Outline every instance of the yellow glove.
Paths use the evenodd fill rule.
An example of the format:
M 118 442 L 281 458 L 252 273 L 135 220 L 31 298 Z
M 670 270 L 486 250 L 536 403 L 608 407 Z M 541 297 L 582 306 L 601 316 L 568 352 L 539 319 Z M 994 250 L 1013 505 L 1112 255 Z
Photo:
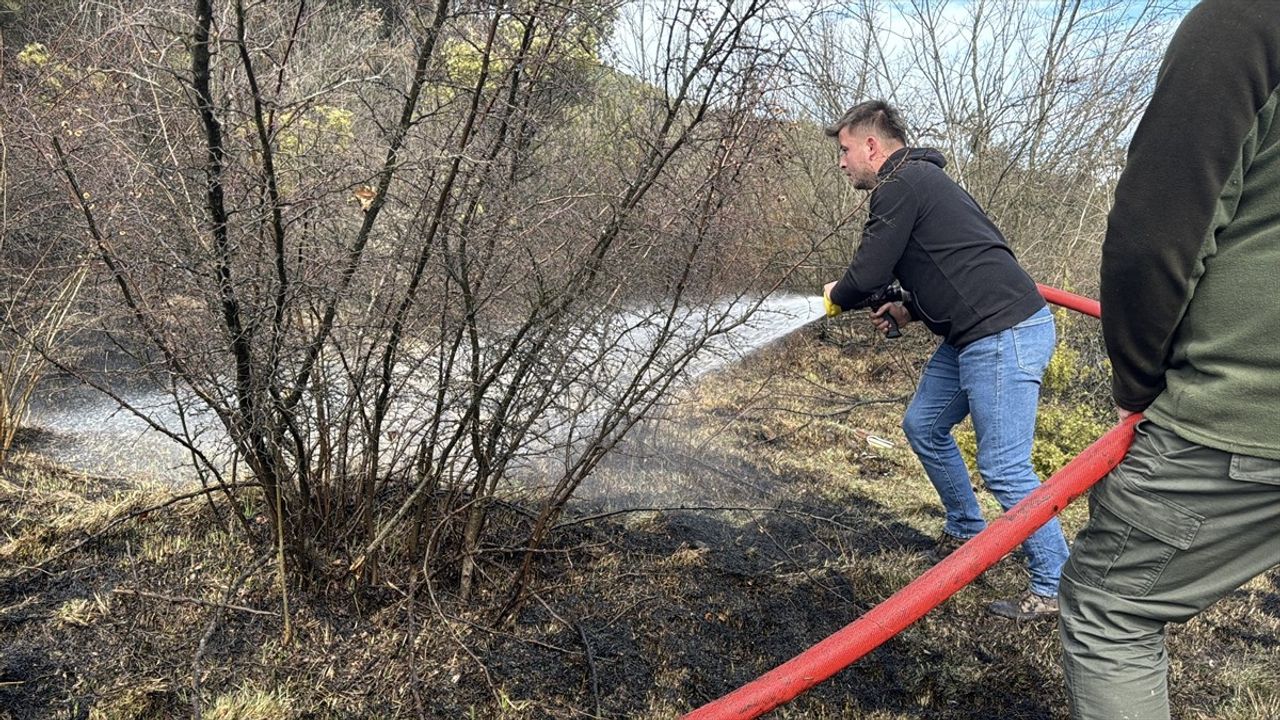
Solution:
M 842 308 L 833 302 L 831 300 L 828 295 L 824 292 L 823 296 L 826 315 L 828 317 L 834 317 L 843 312 Z

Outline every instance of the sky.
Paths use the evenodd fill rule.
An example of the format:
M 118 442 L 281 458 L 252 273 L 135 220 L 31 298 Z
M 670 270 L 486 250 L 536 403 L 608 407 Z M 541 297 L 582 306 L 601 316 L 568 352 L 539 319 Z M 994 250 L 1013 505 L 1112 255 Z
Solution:
M 882 97 L 907 108 L 925 130 L 940 127 L 960 116 L 1002 103 L 1025 103 L 1040 90 L 1046 55 L 1052 40 L 1062 37 L 1065 16 L 1073 18 L 1072 31 L 1051 77 L 1067 93 L 1077 93 L 1083 103 L 1090 96 L 1137 86 L 1148 94 L 1160 56 L 1177 24 L 1195 3 L 1190 0 L 1083 0 L 1077 3 L 1046 0 L 777 0 L 766 15 L 772 22 L 761 37 L 782 48 L 787 69 L 776 81 L 787 88 L 776 97 L 788 114 L 823 124 L 866 96 Z M 656 70 L 666 53 L 673 18 L 687 19 L 691 0 L 636 0 L 622 6 L 605 60 L 621 71 L 660 86 L 664 80 Z M 1058 15 L 1062 6 L 1075 9 L 1074 14 Z M 701 4 L 717 9 L 721 0 Z M 746 0 L 728 0 L 740 9 Z

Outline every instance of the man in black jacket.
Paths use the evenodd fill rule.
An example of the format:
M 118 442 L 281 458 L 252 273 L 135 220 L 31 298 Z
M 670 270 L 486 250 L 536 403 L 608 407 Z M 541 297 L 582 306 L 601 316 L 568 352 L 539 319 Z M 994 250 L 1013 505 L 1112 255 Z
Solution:
M 882 101 L 867 101 L 853 107 L 826 132 L 839 143 L 840 167 L 857 188 L 871 191 L 869 215 L 856 255 L 842 278 L 824 288 L 829 300 L 839 307 L 853 307 L 896 279 L 913 296 L 909 306 L 888 303 L 872 314 L 880 330 L 887 330 L 889 315 L 901 326 L 918 319 L 943 340 L 927 364 L 902 426 L 946 510 L 945 524 L 929 559 L 939 561 L 986 526 L 951 428 L 971 415 L 977 439 L 977 465 L 984 483 L 1006 510 L 1040 485 L 1030 460 L 1041 377 L 1056 345 L 1053 318 L 1033 282 L 1017 262 L 1002 235 L 971 196 L 945 174 L 945 158 L 935 150 L 907 147 L 905 124 L 896 110 Z M 988 609 L 995 614 L 1020 620 L 1056 614 L 1058 581 L 1068 549 L 1056 518 L 1031 536 L 1023 545 L 1031 573 L 1030 588 L 1019 597 L 996 601 Z

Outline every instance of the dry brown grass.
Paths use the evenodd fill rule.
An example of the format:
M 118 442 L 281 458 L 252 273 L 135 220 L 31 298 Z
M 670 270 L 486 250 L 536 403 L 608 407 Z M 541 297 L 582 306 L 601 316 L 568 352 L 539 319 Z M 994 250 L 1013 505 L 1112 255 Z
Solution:
M 281 689 L 263 690 L 250 686 L 246 686 L 218 696 L 203 716 L 212 720 L 288 720 L 296 716 L 295 702 L 287 691 Z

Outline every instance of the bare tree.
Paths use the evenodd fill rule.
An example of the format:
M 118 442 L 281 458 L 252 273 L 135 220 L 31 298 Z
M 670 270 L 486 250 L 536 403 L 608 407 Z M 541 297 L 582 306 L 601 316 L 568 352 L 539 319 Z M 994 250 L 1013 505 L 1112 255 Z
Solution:
M 91 300 L 111 308 L 96 327 L 160 385 L 172 385 L 182 419 L 211 412 L 230 452 L 224 457 L 195 420 L 173 427 L 139 407 L 134 410 L 187 446 L 208 477 L 243 506 L 227 476 L 243 463 L 262 491 L 253 498 L 294 562 L 310 576 L 341 565 L 372 579 L 387 558 L 420 564 L 431 584 L 447 579 L 467 599 L 483 585 L 509 618 L 525 599 L 538 550 L 577 489 L 610 451 L 673 390 L 697 358 L 746 321 L 813 251 L 778 227 L 780 156 L 790 126 L 775 113 L 784 52 L 782 7 L 769 2 L 649 2 L 660 33 L 657 54 L 640 59 L 650 83 L 601 64 L 598 53 L 619 27 L 615 3 L 480 3 L 440 0 L 427 6 L 303 1 L 271 4 L 202 0 L 191 3 L 97 3 L 60 20 L 81 45 L 49 43 L 50 69 L 32 75 L 44 94 L 22 104 L 23 146 L 65 190 L 54 214 L 78 228 L 65 247 L 91 248 L 98 261 Z M 493 511 L 504 498 L 526 508 L 520 561 L 507 575 L 482 572 L 482 557 L 494 547 Z
M 1035 276 L 1049 282 L 1069 282 L 1088 290 L 1095 280 L 1080 268 L 1095 267 L 1110 187 L 1123 157 L 1123 143 L 1145 104 L 1163 42 L 1183 4 L 1169 1 L 1066 0 L 1038 3 L 1014 3 L 984 0 L 969 3 L 917 0 L 889 7 L 869 0 L 841 0 L 815 22 L 816 30 L 805 34 L 806 73 L 813 79 L 793 101 L 798 110 L 823 123 L 853 103 L 871 96 L 887 98 L 903 108 L 915 127 L 915 143 L 940 148 L 950 160 L 948 168 L 998 222 Z
M 24 82 L 39 75 L 50 60 L 42 44 L 30 44 L 15 54 L 17 67 L 11 76 L 3 28 L 0 24 L 0 223 L 0 422 L 0 465 L 4 464 L 27 415 L 32 396 L 50 368 L 40 350 L 62 347 L 68 339 L 71 315 L 89 268 L 81 252 L 67 252 L 56 243 L 42 243 L 34 227 L 39 221 L 42 232 L 59 233 L 57 222 L 41 222 L 42 212 L 53 199 L 47 187 L 41 184 L 26 157 L 11 158 L 11 139 L 15 122 L 22 114 L 10 112 L 41 92 L 29 92 Z

